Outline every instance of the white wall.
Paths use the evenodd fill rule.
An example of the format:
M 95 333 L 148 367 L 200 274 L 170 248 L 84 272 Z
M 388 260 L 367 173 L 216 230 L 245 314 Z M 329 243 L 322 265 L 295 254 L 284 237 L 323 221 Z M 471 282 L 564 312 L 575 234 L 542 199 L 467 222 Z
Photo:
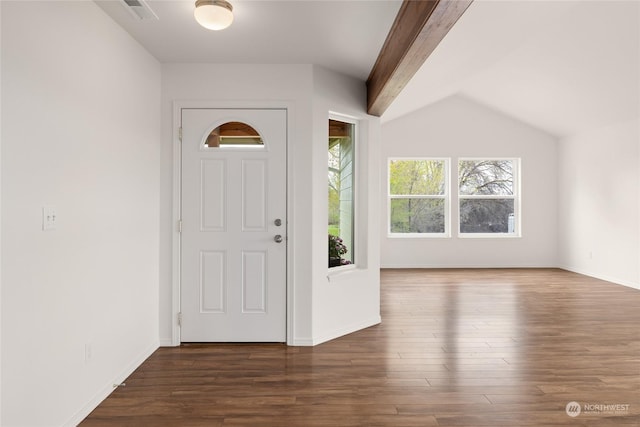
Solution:
M 2 13 L 2 285 L 2 426 L 55 426 L 76 424 L 158 346 L 158 277 L 160 89 L 160 65 L 92 2 L 2 2 Z M 42 205 L 54 205 L 57 209 L 57 231 L 41 231 Z M 91 357 L 86 361 L 85 346 L 90 345 Z
M 557 144 L 554 138 L 540 131 L 462 97 L 451 97 L 418 111 L 382 124 L 381 182 L 382 194 L 380 203 L 381 219 L 381 266 L 388 268 L 414 267 L 418 268 L 499 267 L 552 267 L 557 265 L 556 237 L 557 233 Z M 521 157 L 522 207 L 522 238 L 457 238 L 456 177 L 452 177 L 452 238 L 388 238 L 387 175 L 387 162 L 389 157 L 450 157 L 453 165 L 459 157 Z
M 380 122 L 377 117 L 367 116 L 365 112 L 366 98 L 366 87 L 362 82 L 329 71 L 316 66 L 314 70 L 313 139 L 313 211 L 317 218 L 313 223 L 313 343 L 317 344 L 380 322 L 379 261 L 379 213 L 379 188 Z M 348 116 L 357 120 L 356 160 L 355 165 L 356 178 L 355 187 L 356 202 L 355 223 L 356 228 L 355 267 L 340 267 L 327 271 L 327 230 L 328 218 L 327 171 L 328 111 Z
M 560 266 L 566 269 L 640 289 L 640 176 L 640 148 L 639 121 L 635 119 L 561 139 L 559 153 L 559 224 Z
M 230 106 L 254 107 L 289 106 L 289 156 L 291 200 L 297 201 L 289 209 L 289 244 L 290 263 L 289 278 L 293 287 L 293 329 L 290 335 L 291 343 L 308 343 L 311 339 L 311 284 L 309 278 L 311 258 L 309 251 L 312 245 L 310 232 L 312 196 L 308 189 L 311 185 L 310 171 L 312 167 L 310 139 L 311 131 L 311 117 L 312 69 L 311 65 L 253 65 L 187 64 L 163 64 L 162 90 L 162 142 L 161 213 L 161 248 L 160 337 L 162 345 L 172 345 L 177 311 L 177 299 L 174 295 L 173 242 L 178 236 L 172 216 L 173 202 L 173 175 L 175 134 L 173 111 L 173 101 L 181 101 L 183 105 L 189 105 L 189 101 L 200 103 L 204 101 L 215 103 L 217 107 Z
M 309 65 L 164 64 L 163 69 L 162 99 L 163 121 L 163 139 L 161 201 L 161 252 L 160 337 L 162 345 L 173 345 L 176 332 L 177 297 L 175 289 L 176 273 L 173 269 L 173 241 L 178 237 L 171 213 L 173 205 L 173 176 L 175 133 L 173 111 L 173 101 L 180 101 L 182 105 L 209 103 L 216 106 L 256 107 L 283 106 L 288 107 L 289 121 L 288 161 L 289 165 L 288 284 L 290 291 L 290 326 L 288 342 L 294 345 L 312 345 L 371 324 L 372 312 L 379 310 L 377 281 L 378 277 L 375 256 L 369 257 L 369 268 L 339 280 L 349 282 L 339 290 L 337 284 L 327 283 L 327 163 L 328 115 L 330 110 L 364 117 L 364 127 L 373 141 L 370 151 L 366 152 L 374 166 L 370 173 L 376 183 L 376 137 L 378 129 L 369 123 L 377 123 L 377 119 L 365 119 L 364 83 Z M 374 230 L 368 245 L 371 253 L 377 254 L 377 237 Z M 343 306 L 338 309 L 335 301 L 346 290 Z M 374 280 L 371 286 L 364 288 L 362 282 Z M 361 309 L 360 299 L 365 301 L 366 310 Z M 335 310 L 345 315 L 335 317 Z M 332 324 L 337 320 L 341 325 Z
M 2 377 L 2 339 L 1 337 L 2 325 L 1 321 L 2 317 L 2 253 L 2 245 L 0 244 L 0 423 L 2 419 L 2 395 L 1 391 Z M 2 83 L 2 56 L 0 53 L 0 166 L 2 163 L 2 131 L 1 133 L 2 125 Z M 0 190 L 0 243 L 2 242 L 2 229 L 1 225 L 2 221 L 2 193 Z M 2 33 L 1 29 L 2 15 L 2 8 L 0 4 L 0 46 L 2 46 Z M 0 170 L 0 188 L 2 188 L 2 180 L 1 167 Z

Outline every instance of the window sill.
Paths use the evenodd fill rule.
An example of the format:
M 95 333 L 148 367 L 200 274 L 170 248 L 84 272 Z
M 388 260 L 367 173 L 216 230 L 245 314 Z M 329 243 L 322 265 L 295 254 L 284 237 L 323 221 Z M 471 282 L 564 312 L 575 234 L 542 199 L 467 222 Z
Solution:
M 446 233 L 439 234 L 431 233 L 390 233 L 386 236 L 391 239 L 442 239 L 451 238 L 451 235 Z
M 521 234 L 511 233 L 458 233 L 458 237 L 462 239 L 513 239 L 522 238 Z

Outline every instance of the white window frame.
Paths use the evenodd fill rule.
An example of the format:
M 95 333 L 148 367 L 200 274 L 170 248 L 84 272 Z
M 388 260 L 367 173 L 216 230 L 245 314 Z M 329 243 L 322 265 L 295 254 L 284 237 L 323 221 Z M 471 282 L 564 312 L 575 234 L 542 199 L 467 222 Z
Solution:
M 451 159 L 447 157 L 390 157 L 387 161 L 387 236 L 390 238 L 407 238 L 411 239 L 420 238 L 451 238 L 451 183 L 450 179 L 451 173 Z M 440 161 L 444 162 L 445 171 L 444 174 L 444 195 L 391 195 L 390 166 L 392 161 L 425 161 Z M 407 199 L 405 198 L 424 199 L 444 199 L 444 232 L 440 233 L 395 233 L 391 231 L 391 200 L 396 199 Z
M 463 238 L 484 238 L 501 239 L 518 238 L 522 237 L 521 228 L 522 221 L 521 214 L 521 158 L 513 157 L 458 157 L 456 164 L 457 198 L 457 217 L 458 225 L 457 229 L 458 237 Z M 461 161 L 490 161 L 495 160 L 503 161 L 507 160 L 512 162 L 513 168 L 513 195 L 460 195 L 459 166 Z M 462 200 L 471 200 L 474 199 L 478 200 L 501 199 L 514 199 L 514 233 L 465 233 L 461 231 L 460 204 Z
M 334 120 L 353 125 L 353 155 L 352 174 L 353 178 L 352 185 L 352 226 L 353 232 L 351 248 L 348 248 L 352 255 L 352 264 L 327 268 L 330 275 L 338 273 L 347 270 L 356 269 L 358 264 L 361 260 L 359 239 L 360 235 L 359 228 L 360 224 L 359 215 L 359 189 L 361 182 L 359 177 L 360 147 L 359 135 L 360 131 L 360 121 L 355 117 L 344 115 L 339 113 L 329 112 L 328 120 Z

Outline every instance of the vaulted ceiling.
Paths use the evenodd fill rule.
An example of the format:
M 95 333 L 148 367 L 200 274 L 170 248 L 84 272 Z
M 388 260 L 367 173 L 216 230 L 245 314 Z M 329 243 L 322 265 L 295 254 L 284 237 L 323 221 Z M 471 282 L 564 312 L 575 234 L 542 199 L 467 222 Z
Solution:
M 381 117 L 385 121 L 392 120 L 451 96 L 464 96 L 557 136 L 575 134 L 591 127 L 600 126 L 638 116 L 640 61 L 640 3 L 636 1 L 512 0 L 475 0 Z M 363 80 L 367 79 L 402 2 L 398 0 L 233 0 L 235 20 L 230 28 L 216 33 L 203 29 L 193 19 L 193 0 L 147 0 L 159 19 L 155 21 L 140 21 L 133 18 L 119 0 L 95 1 L 117 22 L 161 62 L 222 63 L 313 63 Z
M 559 137 L 575 134 L 594 128 L 638 117 L 640 90 L 640 1 L 499 1 L 475 0 L 382 117 L 391 120 L 453 95 L 466 97 Z

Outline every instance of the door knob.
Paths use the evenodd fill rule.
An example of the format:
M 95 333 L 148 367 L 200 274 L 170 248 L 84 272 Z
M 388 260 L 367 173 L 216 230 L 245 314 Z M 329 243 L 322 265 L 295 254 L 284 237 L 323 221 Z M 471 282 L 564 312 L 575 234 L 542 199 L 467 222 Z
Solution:
M 281 243 L 283 241 L 283 237 L 280 235 L 275 235 L 274 237 L 274 241 L 277 243 Z
M 278 218 L 279 219 L 275 219 L 274 224 L 277 226 L 281 226 L 282 222 L 282 220 Z

